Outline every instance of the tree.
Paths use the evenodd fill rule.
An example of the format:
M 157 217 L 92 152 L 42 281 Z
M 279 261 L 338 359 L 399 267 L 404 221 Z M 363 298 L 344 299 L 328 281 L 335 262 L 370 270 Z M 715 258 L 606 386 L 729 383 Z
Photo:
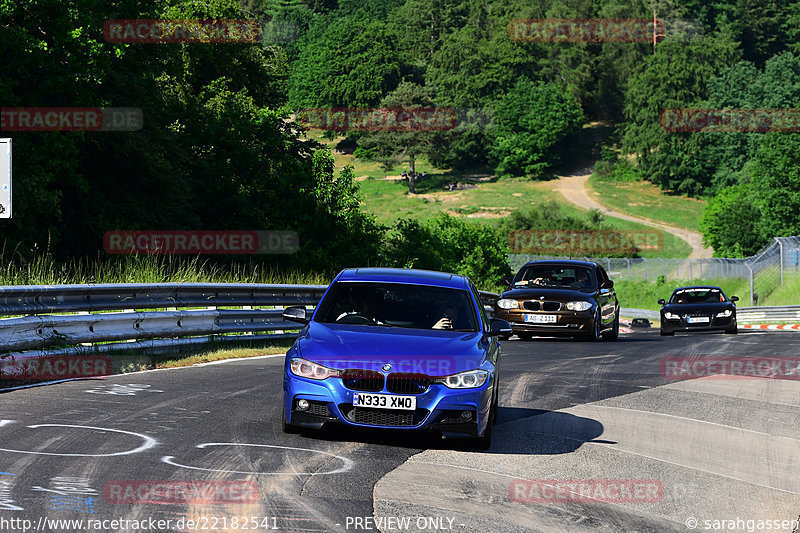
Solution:
M 463 220 L 440 212 L 437 216 L 424 222 L 409 219 L 399 220 L 387 237 L 385 252 L 388 263 L 396 266 L 400 266 L 453 272 L 469 276 L 480 287 L 494 287 L 501 278 L 511 274 L 507 261 L 508 245 L 495 230 L 488 226 Z
M 714 168 L 699 155 L 708 141 L 702 136 L 667 131 L 660 125 L 660 114 L 664 109 L 698 107 L 708 96 L 707 81 L 717 75 L 736 58 L 735 43 L 723 35 L 715 34 L 697 37 L 683 41 L 666 39 L 656 47 L 656 53 L 644 58 L 642 71 L 630 77 L 625 91 L 624 124 L 622 142 L 624 152 L 635 154 L 642 176 L 665 189 L 691 195 L 701 195 L 709 185 Z
M 758 198 L 757 203 L 760 210 L 760 216 L 757 227 L 762 238 L 767 239 L 780 236 L 800 235 L 800 133 L 767 133 L 756 153 L 753 166 L 752 188 Z
M 289 82 L 289 101 L 296 108 L 323 106 L 367 107 L 376 105 L 384 96 L 395 88 L 399 81 L 399 63 L 394 44 L 388 34 L 384 23 L 368 19 L 363 15 L 343 17 L 326 16 L 318 20 L 300 42 L 300 56 L 292 66 Z
M 713 247 L 715 257 L 745 257 L 755 254 L 763 245 L 765 241 L 758 229 L 760 213 L 752 187 L 748 182 L 721 189 L 717 195 L 710 199 L 704 210 L 700 224 L 700 228 L 703 234 L 703 245 Z
M 415 126 L 409 131 L 390 131 L 378 128 L 359 137 L 358 142 L 359 149 L 355 154 L 380 162 L 385 169 L 390 170 L 396 166 L 408 162 L 410 169 L 408 180 L 409 194 L 415 194 L 416 165 L 417 160 L 431 151 L 435 135 L 433 129 L 421 123 Z M 416 110 L 433 109 L 433 94 L 430 89 L 410 82 L 403 82 L 380 102 L 380 107 L 393 113 L 412 112 Z
M 497 125 L 493 133 L 493 144 L 490 150 L 491 156 L 497 163 L 497 172 L 504 175 L 525 175 L 541 176 L 545 170 L 558 161 L 563 148 L 560 144 L 570 135 L 576 133 L 583 119 L 582 111 L 571 98 L 552 85 L 523 79 L 518 82 L 510 92 L 503 97 L 498 106 L 497 115 Z

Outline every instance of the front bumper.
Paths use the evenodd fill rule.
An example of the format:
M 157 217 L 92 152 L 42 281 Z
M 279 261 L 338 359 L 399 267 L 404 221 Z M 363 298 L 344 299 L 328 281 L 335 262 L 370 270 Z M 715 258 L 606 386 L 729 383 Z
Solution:
M 557 335 L 574 336 L 588 335 L 593 331 L 595 316 L 593 310 L 585 311 L 558 311 L 554 312 L 538 311 L 529 311 L 521 309 L 514 309 L 510 310 L 496 309 L 494 313 L 494 317 L 506 320 L 510 323 L 514 333 L 527 333 L 538 335 L 559 336 Z M 556 315 L 556 323 L 533 323 L 524 320 L 526 315 Z
M 668 319 L 661 315 L 661 330 L 665 332 L 707 331 L 726 330 L 737 328 L 737 321 L 735 315 L 728 317 L 709 317 L 709 322 L 705 323 L 689 323 L 684 315 L 678 319 Z
M 413 411 L 353 407 L 353 394 L 360 391 L 347 389 L 340 378 L 330 378 L 320 381 L 301 378 L 287 372 L 284 376 L 284 417 L 289 424 L 300 427 L 319 429 L 331 424 L 339 424 L 352 427 L 414 431 L 437 431 L 447 436 L 477 437 L 484 433 L 492 404 L 491 400 L 495 382 L 493 373 L 482 387 L 475 389 L 450 389 L 440 384 L 432 384 L 424 393 L 412 395 L 417 398 L 417 408 Z M 304 412 L 296 408 L 298 399 L 309 400 L 310 408 Z M 465 422 L 460 416 L 464 410 L 472 413 L 471 419 Z M 393 394 L 382 389 L 379 394 Z

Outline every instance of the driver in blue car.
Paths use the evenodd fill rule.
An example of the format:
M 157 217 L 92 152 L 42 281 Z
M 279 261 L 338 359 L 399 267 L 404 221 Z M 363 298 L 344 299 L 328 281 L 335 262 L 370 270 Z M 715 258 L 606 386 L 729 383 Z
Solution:
M 378 290 L 373 290 L 354 290 L 352 296 L 355 306 L 353 310 L 345 312 L 339 315 L 336 320 L 338 322 L 349 316 L 360 316 L 370 320 L 376 324 L 384 324 L 376 316 L 380 310 L 383 302 L 383 294 Z

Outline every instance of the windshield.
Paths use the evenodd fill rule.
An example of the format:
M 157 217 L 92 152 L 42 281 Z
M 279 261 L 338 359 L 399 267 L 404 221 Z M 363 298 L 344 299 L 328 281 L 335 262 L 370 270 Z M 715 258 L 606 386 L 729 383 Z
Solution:
M 689 304 L 704 303 L 716 303 L 728 301 L 724 294 L 718 289 L 698 288 L 700 289 L 687 289 L 676 291 L 672 296 L 669 303 L 676 303 L 681 304 L 685 303 Z
M 421 329 L 435 329 L 478 332 L 478 321 L 468 291 L 415 284 L 337 282 L 320 305 L 314 320 L 323 323 L 352 324 L 371 326 L 388 326 Z
M 536 265 L 524 268 L 518 274 L 514 281 L 514 287 L 536 286 L 547 287 L 560 287 L 578 289 L 590 289 L 594 287 L 593 277 L 590 269 L 585 267 L 566 267 L 555 265 Z

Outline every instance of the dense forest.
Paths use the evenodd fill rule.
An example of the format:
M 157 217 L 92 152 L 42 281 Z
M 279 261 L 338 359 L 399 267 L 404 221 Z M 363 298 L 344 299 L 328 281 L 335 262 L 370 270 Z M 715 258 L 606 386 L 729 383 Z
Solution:
M 448 131 L 380 132 L 350 131 L 348 137 L 358 156 L 393 166 L 424 156 L 433 164 L 456 169 L 484 168 L 498 175 L 542 179 L 564 162 L 584 157 L 576 141 L 584 124 L 598 120 L 615 125 L 615 133 L 606 139 L 597 171 L 611 177 L 633 173 L 671 192 L 710 199 L 702 223 L 705 238 L 720 257 L 752 254 L 773 236 L 800 234 L 800 133 L 792 131 L 750 132 L 668 131 L 659 120 L 663 110 L 686 108 L 800 108 L 800 3 L 773 0 L 243 0 L 0 0 L 0 55 L 4 67 L 0 82 L 1 107 L 134 107 L 143 109 L 144 128 L 137 132 L 2 132 L 14 141 L 14 218 L 0 222 L 7 249 L 48 251 L 59 257 L 96 256 L 106 231 L 120 229 L 290 229 L 299 232 L 302 254 L 264 259 L 300 268 L 331 269 L 353 264 L 446 265 L 482 279 L 499 276 L 504 249 L 491 230 L 445 216 L 424 223 L 402 220 L 388 229 L 362 210 L 352 169 L 336 170 L 330 150 L 304 136 L 302 123 L 291 119 L 311 107 L 446 107 L 467 118 Z M 130 44 L 106 41 L 102 30 L 108 20 L 257 19 L 260 29 L 258 42 Z M 662 36 L 628 42 L 551 42 L 515 38 L 513 21 L 536 19 L 653 19 L 661 20 Z

